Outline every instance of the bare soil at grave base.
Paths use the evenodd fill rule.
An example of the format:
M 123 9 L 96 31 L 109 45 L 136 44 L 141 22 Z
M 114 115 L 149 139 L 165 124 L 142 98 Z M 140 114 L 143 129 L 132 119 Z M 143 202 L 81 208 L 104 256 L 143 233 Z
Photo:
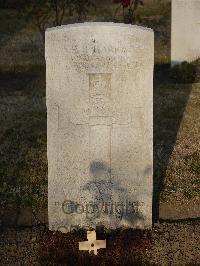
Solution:
M 86 241 L 86 233 L 82 231 L 74 232 L 69 234 L 55 233 L 48 231 L 45 226 L 40 226 L 24 228 L 10 228 L 2 229 L 0 233 L 0 265 L 89 265 L 166 265 L 199 265 L 200 261 L 200 223 L 196 221 L 191 222 L 167 223 L 155 224 L 152 231 L 123 230 L 119 230 L 98 236 L 98 239 L 107 239 L 107 248 L 99 250 L 97 256 L 90 254 L 86 251 L 78 251 L 78 241 Z

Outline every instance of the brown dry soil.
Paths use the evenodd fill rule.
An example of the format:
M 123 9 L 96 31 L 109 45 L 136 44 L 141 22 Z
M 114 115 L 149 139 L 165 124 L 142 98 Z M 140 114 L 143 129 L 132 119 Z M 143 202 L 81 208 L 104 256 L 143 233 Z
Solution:
M 98 239 L 107 239 L 107 248 L 99 250 L 98 255 L 96 256 L 85 251 L 78 251 L 78 241 L 86 241 L 86 233 L 82 231 L 75 232 L 64 235 L 61 233 L 53 233 L 47 230 L 45 226 L 41 226 L 25 228 L 8 228 L 0 230 L 0 265 L 91 265 L 179 265 L 200 265 L 200 222 L 194 222 L 170 223 L 155 224 L 152 232 L 147 231 L 143 232 L 130 230 L 120 230 L 104 233 L 100 232 L 97 236 Z

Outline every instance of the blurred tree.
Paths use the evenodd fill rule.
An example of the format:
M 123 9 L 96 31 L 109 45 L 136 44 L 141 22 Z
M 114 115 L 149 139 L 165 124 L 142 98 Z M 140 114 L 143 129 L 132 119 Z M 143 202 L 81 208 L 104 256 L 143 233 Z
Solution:
M 25 5 L 27 1 L 28 0 L 0 0 L 0 8 L 3 9 L 16 9 L 23 8 Z
M 24 7 L 20 12 L 20 14 L 24 16 L 27 21 L 30 21 L 36 26 L 40 33 L 44 42 L 45 38 L 45 30 L 47 27 L 58 26 L 62 24 L 65 15 L 67 12 L 69 16 L 72 16 L 74 13 L 78 15 L 78 20 L 81 20 L 81 18 L 86 16 L 88 12 L 90 7 L 94 7 L 95 6 L 92 0 L 29 0 Z
M 76 0 L 72 1 L 73 3 L 73 7 L 74 11 L 78 14 L 78 18 L 79 22 L 83 17 L 84 19 L 89 11 L 90 6 L 91 7 L 95 8 L 96 7 L 94 3 L 90 0 Z
M 115 16 L 116 18 L 117 12 L 122 8 L 123 18 L 124 23 L 134 23 L 139 20 L 140 22 L 140 17 L 136 14 L 136 10 L 137 10 L 139 6 L 143 6 L 144 5 L 143 0 L 113 0 L 114 3 L 119 5 L 116 9 Z

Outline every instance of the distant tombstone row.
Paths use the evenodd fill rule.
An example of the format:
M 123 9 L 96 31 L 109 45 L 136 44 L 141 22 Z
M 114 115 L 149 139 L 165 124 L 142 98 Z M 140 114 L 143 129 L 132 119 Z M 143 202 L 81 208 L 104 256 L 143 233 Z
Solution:
M 171 40 L 171 65 L 179 64 L 184 61 L 191 62 L 199 58 L 200 56 L 200 0 L 172 0 L 172 17 Z
M 50 229 L 67 232 L 77 227 L 94 228 L 99 225 L 114 229 L 122 226 L 136 228 L 151 228 L 152 223 L 153 159 L 153 91 L 154 39 L 153 31 L 142 27 L 111 23 L 83 23 L 48 29 L 46 33 L 46 58 L 48 133 L 48 203 L 49 225 Z

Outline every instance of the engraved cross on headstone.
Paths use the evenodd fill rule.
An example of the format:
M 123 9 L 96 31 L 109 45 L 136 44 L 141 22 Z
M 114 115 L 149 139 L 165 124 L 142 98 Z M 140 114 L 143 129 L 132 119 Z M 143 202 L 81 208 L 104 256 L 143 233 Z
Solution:
M 110 175 L 111 163 L 112 135 L 112 131 L 114 127 L 128 127 L 133 126 L 133 119 L 129 112 L 125 112 L 125 117 L 122 118 L 116 117 L 115 110 L 113 110 L 112 97 L 111 78 L 111 73 L 88 73 L 89 81 L 89 111 L 86 115 L 82 113 L 79 116 L 83 115 L 84 119 L 77 121 L 69 121 L 75 125 L 73 126 L 82 126 L 88 124 L 89 128 L 89 154 L 90 162 L 98 162 L 93 164 L 98 166 L 99 164 L 103 163 L 108 171 L 101 173 L 102 176 L 97 178 L 104 179 L 109 179 Z M 63 123 L 66 123 L 67 118 L 66 116 L 67 112 L 63 112 L 63 106 L 58 106 L 58 129 L 64 129 Z M 139 110 L 139 112 L 135 111 L 136 112 L 136 116 L 141 115 L 141 111 L 142 107 L 134 107 Z M 134 127 L 138 127 L 139 125 L 134 123 Z M 94 172 L 89 174 L 94 175 L 95 169 Z M 138 119 L 135 120 L 138 124 Z

